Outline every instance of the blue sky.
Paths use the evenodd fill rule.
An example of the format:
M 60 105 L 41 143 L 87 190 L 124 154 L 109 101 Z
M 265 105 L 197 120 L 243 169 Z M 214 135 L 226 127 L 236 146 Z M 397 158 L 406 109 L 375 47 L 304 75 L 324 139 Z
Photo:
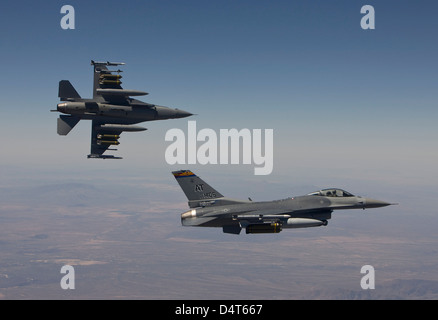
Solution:
M 434 1 L 238 1 L 126 1 L 88 1 L 8 1 L 1 4 L 0 34 L 1 44 L 0 58 L 4 63 L 0 103 L 2 136 L 7 138 L 2 154 L 4 165 L 42 166 L 71 165 L 91 169 L 101 167 L 118 170 L 127 165 L 142 169 L 145 164 L 166 172 L 175 169 L 164 162 L 164 152 L 169 143 L 164 141 L 165 132 L 171 128 L 187 128 L 187 119 L 145 124 L 150 129 L 144 134 L 123 134 L 119 151 L 125 159 L 120 162 L 103 163 L 85 159 L 89 149 L 90 122 L 81 122 L 68 137 L 56 135 L 56 114 L 48 112 L 56 106 L 58 80 L 69 79 L 83 97 L 91 97 L 92 69 L 90 59 L 124 61 L 124 88 L 149 91 L 144 101 L 181 108 L 198 114 L 188 120 L 196 120 L 198 128 L 270 128 L 274 129 L 274 176 L 318 175 L 375 179 L 385 181 L 436 184 L 437 140 L 437 50 L 436 34 L 438 23 L 434 14 L 438 7 Z M 362 30 L 360 8 L 366 4 L 374 5 L 376 15 L 376 30 Z M 75 30 L 62 30 L 60 9 L 65 3 L 75 7 Z M 208 166 L 212 170 L 238 172 L 253 175 L 252 166 Z
M 56 215 L 65 198 L 71 202 L 51 224 L 35 226 L 53 239 L 69 227 L 65 214 L 75 218 L 82 239 L 85 224 L 93 240 L 106 225 L 111 225 L 107 246 L 113 246 L 113 230 L 121 233 L 123 254 L 138 257 L 137 244 L 152 263 L 146 266 L 148 278 L 163 270 L 171 275 L 162 292 L 173 291 L 180 278 L 200 280 L 195 268 L 179 268 L 179 263 L 202 263 L 204 279 L 213 273 L 204 262 L 202 252 L 218 253 L 213 262 L 232 283 L 237 265 L 227 263 L 242 260 L 248 280 L 264 266 L 272 271 L 271 260 L 260 264 L 276 247 L 288 273 L 284 286 L 288 287 L 296 272 L 308 274 L 320 257 L 335 267 L 331 284 L 353 277 L 332 261 L 334 252 L 347 257 L 351 265 L 373 264 L 378 268 L 378 279 L 415 277 L 435 279 L 432 248 L 436 247 L 436 218 L 438 179 L 437 78 L 438 70 L 437 1 L 294 0 L 278 1 L 245 0 L 69 1 L 0 1 L 0 59 L 2 66 L 0 105 L 0 192 L 4 200 L 1 205 L 5 243 L 10 243 L 7 235 L 24 230 L 13 252 L 22 252 L 29 242 L 29 226 L 44 213 Z M 337 213 L 326 228 L 310 228 L 254 239 L 244 236 L 230 238 L 219 230 L 186 228 L 179 225 L 179 214 L 187 210 L 186 199 L 169 171 L 190 168 L 227 197 L 244 199 L 249 196 L 255 201 L 278 199 L 314 191 L 318 188 L 339 187 L 356 194 L 400 204 L 380 209 Z M 56 135 L 56 120 L 59 114 L 48 111 L 56 108 L 59 80 L 69 79 L 84 99 L 92 96 L 92 60 L 124 61 L 123 88 L 150 92 L 140 100 L 161 105 L 181 108 L 197 115 L 191 118 L 143 123 L 149 130 L 137 133 L 122 133 L 118 154 L 123 160 L 92 160 L 85 158 L 90 150 L 91 121 L 81 121 L 67 137 Z M 197 129 L 274 129 L 274 170 L 270 176 L 254 176 L 254 165 L 168 165 L 163 156 L 170 143 L 163 140 L 167 131 L 176 127 L 185 131 L 189 120 L 197 120 Z M 362 30 L 360 8 L 367 4 L 375 6 L 376 30 Z M 60 29 L 61 7 L 67 3 L 75 8 L 75 30 Z M 202 290 L 213 292 L 217 288 L 228 288 L 227 283 L 214 276 Z M 309 278 L 313 291 L 329 268 L 330 264 Z M 106 259 L 93 245 L 80 248 L 87 257 L 97 253 L 93 260 Z M 126 224 L 112 225 L 112 213 L 133 212 L 122 219 Z M 16 262 L 3 266 L 14 274 L 21 271 Z M 97 202 L 97 212 L 91 207 L 80 207 L 83 194 L 90 205 Z M 115 283 L 107 282 L 110 287 L 123 288 L 124 281 Z M 133 275 L 130 260 L 129 268 L 116 271 Z M 70 243 L 62 255 L 71 259 Z M 230 253 L 243 252 L 236 261 Z M 192 296 L 206 298 L 200 290 Z M 142 241 L 129 241 L 134 234 Z M 314 254 L 310 255 L 307 246 L 313 246 Z M 21 213 L 21 218 L 12 218 L 15 212 Z M 138 272 L 144 274 L 145 266 L 141 265 Z

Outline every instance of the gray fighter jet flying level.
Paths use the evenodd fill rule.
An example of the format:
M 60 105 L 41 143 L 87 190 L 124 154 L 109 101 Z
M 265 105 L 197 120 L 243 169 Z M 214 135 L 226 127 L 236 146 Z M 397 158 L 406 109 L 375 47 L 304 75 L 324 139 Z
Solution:
M 300 196 L 274 201 L 255 202 L 243 200 L 234 200 L 225 197 L 189 170 L 181 170 L 172 172 L 177 181 L 188 199 L 190 210 L 181 214 L 181 221 L 183 226 L 217 227 L 223 227 L 223 233 L 240 234 L 242 228 L 246 229 L 246 234 L 257 233 L 278 233 L 285 228 L 300 228 L 326 226 L 334 210 L 376 208 L 390 205 L 390 203 L 354 195 L 341 189 L 325 189 Z
M 93 99 L 83 99 L 77 92 L 68 80 L 59 81 L 59 91 L 58 96 L 63 103 L 59 103 L 56 110 L 67 115 L 60 115 L 57 124 L 57 131 L 59 135 L 67 135 L 82 118 L 92 120 L 91 141 L 91 151 L 87 158 L 122 159 L 113 155 L 102 155 L 106 150 L 115 150 L 108 148 L 113 145 L 119 145 L 120 134 L 125 131 L 131 132 L 148 130 L 144 127 L 133 125 L 141 122 L 189 117 L 193 114 L 185 111 L 147 103 L 132 98 L 129 96 L 140 96 L 149 94 L 142 91 L 122 89 L 121 84 L 121 70 L 108 70 L 107 66 L 114 66 L 125 65 L 121 62 L 99 62 L 91 60 L 91 64 L 94 68 Z

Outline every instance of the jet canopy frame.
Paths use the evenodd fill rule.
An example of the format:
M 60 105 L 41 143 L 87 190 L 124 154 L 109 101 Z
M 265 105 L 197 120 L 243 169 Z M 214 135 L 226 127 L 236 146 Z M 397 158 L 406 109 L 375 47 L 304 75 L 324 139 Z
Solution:
M 342 189 L 334 188 L 330 188 L 328 189 L 322 189 L 322 190 L 310 193 L 308 195 L 322 196 L 329 197 L 354 197 L 354 195 Z

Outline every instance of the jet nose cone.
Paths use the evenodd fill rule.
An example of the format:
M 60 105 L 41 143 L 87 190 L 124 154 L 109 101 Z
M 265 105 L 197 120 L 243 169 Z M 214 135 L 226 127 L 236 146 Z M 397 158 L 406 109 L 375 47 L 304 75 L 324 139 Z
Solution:
M 177 109 L 161 106 L 155 105 L 155 109 L 157 113 L 157 118 L 160 119 L 171 119 L 182 118 L 187 117 L 192 115 L 192 114 L 188 112 L 183 110 Z
M 188 117 L 194 115 L 191 113 L 183 110 L 177 109 L 176 110 L 175 118 L 183 118 Z
M 383 207 L 391 205 L 392 204 L 384 201 L 383 201 L 367 198 L 365 198 L 365 202 L 364 207 L 367 208 L 374 208 Z

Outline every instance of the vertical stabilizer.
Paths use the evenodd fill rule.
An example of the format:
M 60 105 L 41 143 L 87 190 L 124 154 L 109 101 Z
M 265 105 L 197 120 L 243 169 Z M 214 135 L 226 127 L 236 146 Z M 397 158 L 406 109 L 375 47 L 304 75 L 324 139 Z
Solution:
M 189 207 L 195 207 L 204 206 L 203 204 L 213 201 L 219 198 L 223 198 L 223 195 L 208 184 L 199 177 L 195 175 L 192 171 L 188 170 L 181 170 L 172 172 L 177 181 L 185 194 L 189 201 Z
M 77 99 L 81 99 L 81 97 L 70 82 L 67 80 L 61 80 L 59 83 L 58 97 L 59 97 L 61 101 L 74 101 Z

